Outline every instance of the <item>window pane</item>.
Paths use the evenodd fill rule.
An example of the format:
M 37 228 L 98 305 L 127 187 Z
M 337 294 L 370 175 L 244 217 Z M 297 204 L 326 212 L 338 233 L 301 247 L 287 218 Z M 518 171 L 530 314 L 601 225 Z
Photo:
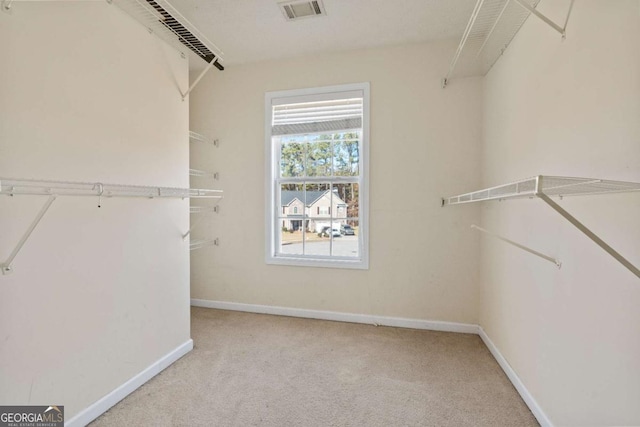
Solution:
M 280 162 L 280 177 L 297 177 L 304 176 L 305 150 L 306 148 L 304 144 L 295 140 L 295 138 L 289 137 L 284 137 L 281 139 Z
M 331 252 L 330 251 L 330 237 L 326 237 L 328 235 L 321 232 L 319 233 L 309 232 L 305 234 L 305 244 L 304 255 L 314 255 L 329 256 Z
M 306 208 L 308 219 L 306 225 L 308 232 L 305 237 L 305 255 L 317 255 L 330 256 L 330 245 L 329 241 L 331 235 L 330 231 L 331 223 L 331 184 L 327 182 L 325 183 L 307 183 L 304 185 L 305 191 Z
M 302 222 L 302 220 L 297 220 L 286 217 L 282 217 L 278 219 L 280 227 L 280 240 L 278 253 L 292 255 L 303 255 L 303 239 L 304 233 L 302 229 L 295 230 L 296 222 Z
M 348 257 L 358 257 L 360 252 L 359 247 L 358 219 L 350 218 L 341 221 L 340 232 L 341 236 L 333 238 L 332 253 L 333 256 Z
M 359 145 L 358 141 L 359 137 L 359 132 L 343 133 L 341 139 L 334 142 L 334 172 L 336 176 L 359 176 Z
M 332 143 L 331 145 L 332 135 L 317 135 L 312 137 L 307 144 L 306 165 L 307 176 L 331 176 L 332 172 Z
M 282 218 L 281 229 L 286 232 L 302 232 L 305 210 L 304 199 L 304 184 L 282 184 L 280 187 L 280 193 L 278 215 Z M 283 242 L 287 240 L 287 236 L 283 236 Z
M 308 227 L 309 231 L 317 234 L 322 232 L 323 230 L 331 225 L 331 195 L 330 191 L 331 187 L 331 183 L 306 183 L 304 186 L 305 190 L 306 210 L 309 220 Z
M 357 218 L 359 215 L 359 185 L 356 183 L 347 183 L 343 184 L 333 184 L 334 192 L 339 200 L 337 200 L 338 204 L 336 214 L 336 218 L 343 219 L 348 217 Z

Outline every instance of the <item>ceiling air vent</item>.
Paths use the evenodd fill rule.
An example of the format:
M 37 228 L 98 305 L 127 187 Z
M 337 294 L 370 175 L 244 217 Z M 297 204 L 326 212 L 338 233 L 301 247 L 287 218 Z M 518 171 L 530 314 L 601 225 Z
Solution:
M 278 3 L 286 19 L 290 21 L 304 18 L 327 15 L 321 0 L 287 0 Z

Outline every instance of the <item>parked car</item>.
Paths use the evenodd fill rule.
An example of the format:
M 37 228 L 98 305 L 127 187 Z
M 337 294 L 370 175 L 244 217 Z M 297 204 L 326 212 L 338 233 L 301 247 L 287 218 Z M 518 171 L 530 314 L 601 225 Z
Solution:
M 341 225 L 340 232 L 343 235 L 355 235 L 355 230 L 349 225 Z
M 330 232 L 333 237 L 341 237 L 341 235 L 342 235 L 340 230 L 336 228 L 331 229 L 330 227 L 323 227 L 321 231 L 321 232 L 317 234 L 321 237 L 329 237 Z

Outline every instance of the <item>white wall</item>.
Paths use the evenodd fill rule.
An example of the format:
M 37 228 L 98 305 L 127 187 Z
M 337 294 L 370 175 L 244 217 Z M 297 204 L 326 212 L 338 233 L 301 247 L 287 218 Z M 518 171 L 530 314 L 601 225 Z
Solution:
M 440 208 L 440 198 L 453 192 L 458 186 L 473 187 L 479 180 L 479 141 L 481 134 L 481 87 L 479 79 L 462 80 L 443 91 L 439 82 L 446 72 L 455 44 L 436 43 L 321 55 L 290 60 L 228 66 L 226 71 L 205 77 L 191 96 L 191 128 L 220 139 L 221 147 L 211 155 L 201 152 L 194 154 L 193 166 L 220 170 L 220 185 L 225 191 L 221 212 L 203 232 L 220 236 L 222 246 L 192 253 L 192 297 L 200 299 L 424 319 L 477 323 L 478 241 L 468 227 L 478 216 L 477 208 L 450 210 Z M 366 271 L 265 265 L 264 233 L 264 93 L 270 91 L 364 82 L 371 82 L 370 269 Z
M 103 199 L 100 210 L 94 198 L 59 197 L 14 262 L 14 274 L 0 277 L 0 404 L 64 404 L 67 420 L 189 339 L 189 252 L 179 235 L 188 227 L 188 200 Z M 176 85 L 188 85 L 188 63 L 117 8 L 104 2 L 13 2 L 13 14 L 0 13 L 0 167 L 0 177 L 90 181 L 143 185 L 188 186 L 188 104 L 182 101 Z M 41 196 L 4 197 L 0 197 L 0 259 L 4 261 L 46 198 Z
M 480 322 L 555 426 L 640 425 L 640 280 L 538 199 L 485 204 L 482 210 L 484 227 L 561 259 L 563 269 L 491 238 L 482 239 L 482 298 Z M 509 48 L 485 80 L 483 170 L 484 185 L 490 186 L 539 174 L 591 177 L 640 182 L 640 5 L 637 0 L 577 0 L 569 22 L 567 39 L 563 42 L 555 31 L 531 16 Z M 559 203 L 636 265 L 640 265 L 640 193 L 617 195 L 579 197 L 563 200 Z M 542 0 L 538 8 L 558 22 L 563 22 L 569 1 Z M 461 183 L 460 192 L 468 189 Z

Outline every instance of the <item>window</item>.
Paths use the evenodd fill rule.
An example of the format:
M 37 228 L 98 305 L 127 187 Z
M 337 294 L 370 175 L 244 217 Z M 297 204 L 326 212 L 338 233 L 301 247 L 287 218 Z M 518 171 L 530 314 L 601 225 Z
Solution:
M 267 263 L 325 267 L 368 268 L 368 149 L 369 83 L 267 93 L 265 98 L 267 175 L 266 180 L 266 257 Z M 293 211 L 283 210 L 283 206 L 299 205 Z

